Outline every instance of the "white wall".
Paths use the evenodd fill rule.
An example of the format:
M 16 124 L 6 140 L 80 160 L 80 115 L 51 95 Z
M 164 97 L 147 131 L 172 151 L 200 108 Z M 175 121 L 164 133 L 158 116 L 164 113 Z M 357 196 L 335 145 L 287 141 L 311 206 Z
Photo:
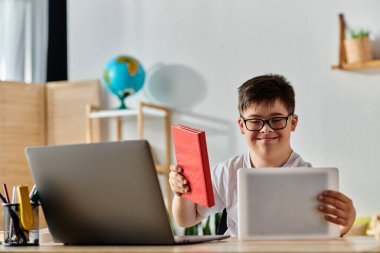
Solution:
M 129 105 L 134 106 L 138 98 L 165 104 L 177 110 L 173 122 L 189 124 L 206 130 L 210 160 L 212 165 L 248 149 L 236 125 L 237 113 L 237 87 L 252 76 L 270 73 L 284 74 L 292 83 L 296 92 L 296 111 L 300 119 L 298 129 L 293 135 L 292 143 L 295 150 L 315 166 L 337 166 L 340 170 L 341 190 L 353 199 L 359 215 L 368 215 L 380 211 L 380 166 L 377 159 L 380 155 L 380 137 L 377 132 L 380 127 L 380 69 L 356 71 L 334 71 L 329 68 L 338 61 L 338 13 L 343 12 L 349 25 L 356 28 L 369 28 L 376 42 L 375 55 L 380 59 L 380 1 L 372 0 L 359 1 L 349 0 L 314 1 L 296 0 L 245 1 L 199 0 L 187 1 L 165 0 L 77 0 L 68 2 L 69 40 L 69 76 L 71 80 L 100 78 L 103 68 L 108 60 L 119 54 L 127 54 L 137 57 L 148 71 L 148 79 L 142 92 L 129 100 Z M 117 105 L 116 99 L 105 94 L 102 101 L 109 106 Z

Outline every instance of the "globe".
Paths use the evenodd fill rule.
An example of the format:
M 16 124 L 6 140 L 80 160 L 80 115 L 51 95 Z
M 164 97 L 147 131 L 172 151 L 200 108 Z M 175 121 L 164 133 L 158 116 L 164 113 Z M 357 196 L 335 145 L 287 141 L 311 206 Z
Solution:
M 121 55 L 114 58 L 109 61 L 105 67 L 103 72 L 102 83 L 106 87 L 108 91 L 115 95 L 119 98 L 121 103 L 118 109 L 125 109 L 127 108 L 124 101 L 128 96 L 137 93 L 143 86 L 145 78 L 145 72 L 142 66 L 139 61 L 134 58 L 130 56 L 125 55 Z

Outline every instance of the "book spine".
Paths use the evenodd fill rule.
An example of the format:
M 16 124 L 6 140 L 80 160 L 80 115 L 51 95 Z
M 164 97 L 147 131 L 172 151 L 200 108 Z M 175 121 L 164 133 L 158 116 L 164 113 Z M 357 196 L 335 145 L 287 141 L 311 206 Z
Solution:
M 201 154 L 203 166 L 203 171 L 205 180 L 205 184 L 207 196 L 207 201 L 208 207 L 211 207 L 215 205 L 215 201 L 214 198 L 212 181 L 208 156 L 206 137 L 205 132 L 201 131 L 203 132 L 199 134 Z M 206 183 L 209 182 L 211 183 Z

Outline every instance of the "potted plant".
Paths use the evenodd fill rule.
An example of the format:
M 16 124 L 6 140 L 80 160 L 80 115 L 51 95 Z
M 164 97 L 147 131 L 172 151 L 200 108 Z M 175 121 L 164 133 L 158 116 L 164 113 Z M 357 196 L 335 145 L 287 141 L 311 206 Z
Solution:
M 185 228 L 184 233 L 184 235 L 207 235 L 217 234 L 217 229 L 221 220 L 222 214 L 223 213 L 216 213 L 214 216 L 214 225 L 215 231 L 211 231 L 211 218 L 210 216 L 205 220 L 191 227 Z M 199 230 L 203 231 L 199 234 Z
M 372 59 L 372 49 L 371 42 L 369 38 L 370 31 L 363 29 L 359 29 L 361 30 L 350 30 L 350 37 L 352 38 L 344 40 L 345 46 L 347 59 L 347 63 L 353 63 L 367 61 Z

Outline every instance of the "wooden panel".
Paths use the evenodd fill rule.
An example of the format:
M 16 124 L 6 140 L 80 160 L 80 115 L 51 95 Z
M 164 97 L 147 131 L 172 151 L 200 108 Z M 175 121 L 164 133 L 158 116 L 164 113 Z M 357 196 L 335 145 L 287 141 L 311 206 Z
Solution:
M 34 183 L 27 163 L 24 150 L 26 146 L 40 146 L 45 144 L 45 109 L 44 105 L 45 97 L 45 89 L 44 85 L 6 82 L 0 82 L 0 172 L 1 184 L 6 183 L 11 196 L 13 186 L 21 184 L 27 184 L 30 190 Z M 0 215 L 2 216 L 2 209 Z
M 99 82 L 95 80 L 93 81 L 63 82 L 51 82 L 47 84 L 46 88 L 47 98 L 46 104 L 47 112 L 47 145 L 77 143 L 86 143 L 86 105 L 89 104 L 99 107 L 100 103 Z M 93 128 L 93 139 L 95 142 L 100 140 L 100 124 L 99 120 L 93 120 L 92 126 Z
M 8 82 L 0 82 L 0 183 L 7 183 L 11 195 L 13 185 L 26 184 L 31 189 L 33 182 L 31 175 L 25 156 L 24 150 L 26 146 L 39 146 L 49 144 L 82 143 L 86 141 L 86 105 L 91 104 L 99 106 L 99 85 L 97 81 L 85 81 L 83 82 L 60 82 L 44 85 Z M 94 140 L 100 140 L 100 126 L 98 120 L 93 120 L 93 132 Z M 46 227 L 44 219 L 40 214 L 40 227 Z M 2 208 L 0 211 L 0 217 L 2 217 Z M 2 222 L 0 218 L 0 228 Z
M 33 186 L 32 180 L 25 156 L 24 150 L 26 146 L 44 145 L 45 141 L 45 129 L 44 120 L 45 116 L 44 105 L 44 86 L 35 84 L 26 84 L 3 82 L 0 85 L 0 173 L 1 181 L 7 184 L 10 189 L 13 185 L 20 184 L 28 184 L 30 187 Z

